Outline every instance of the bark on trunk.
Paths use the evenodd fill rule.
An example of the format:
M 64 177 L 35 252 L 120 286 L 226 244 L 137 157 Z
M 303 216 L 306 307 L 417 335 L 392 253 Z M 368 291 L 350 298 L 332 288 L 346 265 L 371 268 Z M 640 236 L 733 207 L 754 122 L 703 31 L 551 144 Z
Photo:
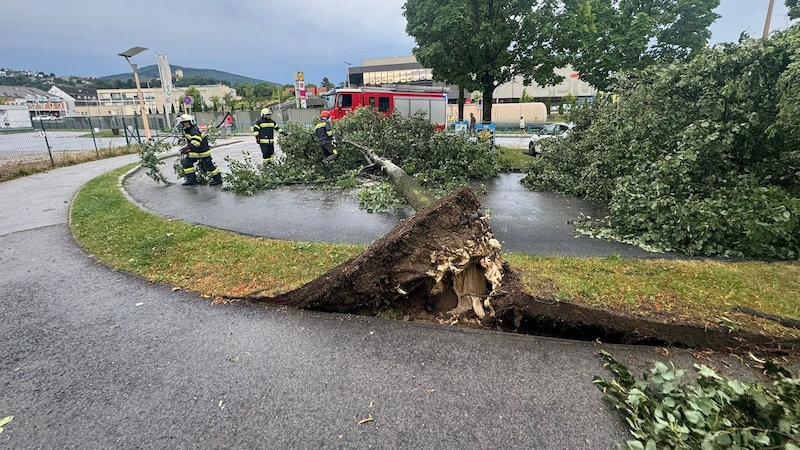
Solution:
M 389 160 L 380 157 L 372 150 L 368 148 L 349 141 L 343 141 L 349 144 L 360 150 L 369 163 L 379 166 L 384 173 L 391 179 L 398 192 L 405 198 L 408 203 L 415 211 L 419 211 L 433 203 L 437 199 L 433 195 L 418 183 L 401 168 L 397 166 Z

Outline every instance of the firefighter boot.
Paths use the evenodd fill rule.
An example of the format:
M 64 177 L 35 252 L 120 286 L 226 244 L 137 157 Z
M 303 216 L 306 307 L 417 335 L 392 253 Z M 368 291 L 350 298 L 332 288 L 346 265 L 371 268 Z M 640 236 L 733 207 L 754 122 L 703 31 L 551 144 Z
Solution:
M 186 174 L 186 180 L 181 184 L 184 186 L 188 186 L 197 185 L 197 177 L 196 173 L 193 172 L 191 173 Z
M 210 181 L 209 186 L 214 186 L 221 185 L 222 183 L 222 177 L 220 173 L 216 173 L 218 174 L 213 175 L 211 182 Z

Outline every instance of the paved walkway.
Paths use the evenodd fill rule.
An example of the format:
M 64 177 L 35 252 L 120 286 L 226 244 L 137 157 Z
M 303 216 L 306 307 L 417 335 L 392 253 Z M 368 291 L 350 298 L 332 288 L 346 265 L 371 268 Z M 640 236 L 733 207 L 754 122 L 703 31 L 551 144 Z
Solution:
M 627 437 L 625 426 L 602 401 L 591 377 L 606 373 L 596 355 L 600 347 L 609 350 L 639 374 L 644 363 L 661 357 L 653 348 L 605 345 L 332 314 L 277 309 L 243 302 L 218 307 L 192 293 L 157 284 L 104 267 L 75 245 L 68 226 L 68 209 L 74 195 L 89 179 L 136 160 L 129 156 L 64 168 L 0 184 L 0 341 L 0 417 L 15 416 L 0 436 L 0 449 L 123 449 L 294 448 L 612 449 Z M 687 352 L 672 350 L 671 357 L 678 365 L 689 366 L 694 360 Z M 210 188 L 197 188 L 197 197 L 210 195 Z

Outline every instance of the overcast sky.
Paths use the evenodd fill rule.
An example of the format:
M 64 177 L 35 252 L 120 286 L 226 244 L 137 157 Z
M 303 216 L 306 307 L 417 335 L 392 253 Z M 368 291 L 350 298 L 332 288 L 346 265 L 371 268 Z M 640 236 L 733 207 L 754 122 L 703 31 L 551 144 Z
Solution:
M 156 54 L 167 54 L 170 64 L 187 67 L 215 69 L 278 83 L 292 83 L 295 70 L 304 71 L 306 83 L 319 83 L 324 76 L 336 84 L 346 79 L 346 61 L 357 67 L 363 59 L 410 55 L 415 42 L 405 32 L 405 21 L 401 10 L 404 0 L 261 0 L 193 0 L 169 2 L 161 0 L 141 0 L 126 2 L 118 0 L 1 0 L 2 32 L 0 46 L 0 68 L 38 71 L 55 74 L 98 77 L 130 71 L 130 66 L 118 54 L 136 45 L 150 49 L 131 59 L 141 67 L 156 64 Z M 712 43 L 735 42 L 743 31 L 760 38 L 764 26 L 769 0 L 722 0 L 716 12 L 722 16 L 712 27 Z M 770 28 L 785 29 L 789 25 L 783 0 L 776 0 Z

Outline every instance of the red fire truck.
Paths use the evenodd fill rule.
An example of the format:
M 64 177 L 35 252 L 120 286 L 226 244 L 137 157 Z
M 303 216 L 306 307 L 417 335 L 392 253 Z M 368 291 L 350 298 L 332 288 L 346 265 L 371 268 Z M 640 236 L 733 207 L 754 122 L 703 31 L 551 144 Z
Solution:
M 355 109 L 364 106 L 370 106 L 387 115 L 391 114 L 396 111 L 406 118 L 419 111 L 423 111 L 437 129 L 444 129 L 447 124 L 447 94 L 445 89 L 432 87 L 406 86 L 385 86 L 380 87 L 343 88 L 330 91 L 322 96 L 327 99 L 325 109 L 329 111 L 333 120 L 339 119 Z

